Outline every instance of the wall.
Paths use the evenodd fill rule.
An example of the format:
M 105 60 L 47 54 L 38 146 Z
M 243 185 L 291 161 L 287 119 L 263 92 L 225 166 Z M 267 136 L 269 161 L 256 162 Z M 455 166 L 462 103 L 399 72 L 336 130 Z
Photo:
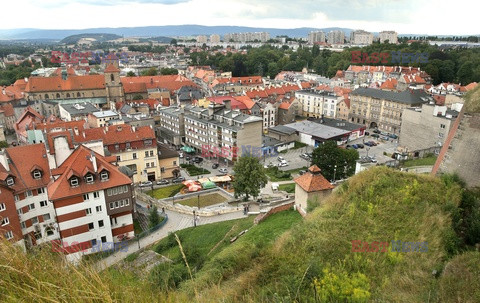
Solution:
M 291 202 L 289 203 L 272 208 L 267 212 L 265 213 L 260 214 L 254 219 L 254 223 L 257 224 L 258 224 L 263 221 L 270 216 L 274 214 L 279 212 L 288 210 L 294 206 L 295 202 Z

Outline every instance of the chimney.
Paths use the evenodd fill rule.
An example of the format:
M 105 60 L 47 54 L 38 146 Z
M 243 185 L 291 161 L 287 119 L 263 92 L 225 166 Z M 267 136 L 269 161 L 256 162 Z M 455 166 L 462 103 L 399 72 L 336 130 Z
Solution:
M 10 171 L 8 162 L 10 161 L 8 159 L 6 153 L 4 150 L 1 150 L 0 153 L 0 164 L 2 164 L 7 171 Z
M 94 173 L 98 172 L 97 171 L 97 166 L 95 154 L 92 150 L 90 156 L 90 161 L 92 162 Z
M 225 107 L 226 110 L 231 110 L 231 100 L 224 100 L 223 103 Z

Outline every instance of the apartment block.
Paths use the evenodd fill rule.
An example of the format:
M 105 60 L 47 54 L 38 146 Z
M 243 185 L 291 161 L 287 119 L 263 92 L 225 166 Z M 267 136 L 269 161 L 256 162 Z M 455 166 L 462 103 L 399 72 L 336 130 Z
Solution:
M 53 203 L 57 217 L 58 227 L 60 235 L 60 244 L 68 260 L 75 261 L 83 255 L 95 252 L 96 248 L 102 245 L 107 245 L 134 237 L 133 218 L 133 206 L 135 202 L 130 178 L 119 171 L 117 167 L 110 163 L 107 158 L 80 144 L 60 166 L 52 171 L 53 181 L 48 186 L 49 198 Z
M 425 103 L 433 102 L 433 98 L 431 97 L 422 90 L 408 90 L 400 92 L 388 91 L 369 88 L 359 88 L 350 93 L 350 106 L 349 121 L 363 124 L 371 128 L 378 128 L 381 130 L 398 134 L 400 131 L 403 112 L 406 108 L 420 106 Z
M 369 45 L 373 43 L 373 34 L 369 32 L 362 30 L 351 31 L 350 42 L 351 44 L 358 45 Z
M 343 31 L 339 30 L 334 30 L 336 31 L 330 31 L 327 35 L 327 37 L 328 43 L 333 44 L 344 44 L 345 38 L 345 34 Z
M 331 118 L 335 118 L 337 114 L 337 107 L 338 103 L 342 101 L 344 97 L 340 97 L 335 94 L 331 92 L 323 91 L 305 90 L 295 91 L 295 98 L 298 99 L 301 104 L 303 115 L 307 117 L 315 117 L 319 118 L 323 115 Z
M 211 35 L 210 36 L 210 43 L 219 43 L 220 41 L 220 36 L 217 34 L 213 34 Z
M 397 32 L 393 31 L 383 31 L 379 33 L 379 39 L 380 43 L 385 43 L 383 42 L 388 41 L 388 43 L 397 44 L 398 42 Z
M 308 34 L 308 42 L 309 44 L 313 44 L 321 42 L 325 42 L 325 33 L 322 31 L 313 31 Z
M 0 153 L 0 169 L 1 191 L 0 195 L 2 199 L 0 203 L 0 230 L 5 238 L 27 248 L 53 240 L 58 239 L 59 235 L 56 229 L 54 206 L 49 200 L 47 188 L 51 178 L 46 149 L 43 144 L 35 144 L 8 148 Z
M 229 101 L 224 101 L 224 104 L 210 104 L 207 109 L 196 107 L 192 107 L 189 111 L 185 113 L 185 144 L 196 149 L 197 151 L 211 153 L 212 157 L 225 159 L 226 161 L 235 162 L 240 154 L 239 150 L 262 146 L 262 118 L 244 114 L 237 110 L 232 110 Z
M 177 147 L 181 147 L 185 142 L 185 135 L 184 116 L 185 112 L 184 108 L 176 107 L 168 107 L 164 108 L 160 108 L 158 112 L 159 118 L 159 127 L 157 127 L 157 135 L 165 141 L 164 143 L 168 143 Z

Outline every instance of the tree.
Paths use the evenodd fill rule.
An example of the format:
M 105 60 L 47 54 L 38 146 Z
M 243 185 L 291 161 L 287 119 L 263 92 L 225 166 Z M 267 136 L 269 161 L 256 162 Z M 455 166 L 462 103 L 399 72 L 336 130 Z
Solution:
M 137 94 L 133 96 L 133 100 L 140 100 L 144 99 L 142 95 L 141 94 Z
M 312 164 L 316 164 L 321 170 L 322 175 L 328 180 L 332 181 L 348 177 L 354 174 L 356 161 L 358 159 L 359 155 L 357 151 L 353 149 L 343 149 L 338 147 L 336 141 L 326 141 L 314 150 L 312 156 Z
M 148 219 L 149 217 L 149 228 L 152 228 L 156 226 L 160 223 L 160 217 L 158 213 L 158 209 L 157 206 L 154 206 L 150 209 Z
M 161 68 L 160 70 L 160 74 L 163 75 L 176 75 L 178 74 L 178 70 L 174 68 Z
M 158 74 L 158 72 L 156 68 L 154 67 L 150 68 L 148 70 L 142 71 L 141 75 L 144 76 L 154 76 Z
M 126 75 L 128 77 L 135 77 L 136 75 L 133 71 L 129 71 Z
M 236 198 L 245 195 L 245 200 L 248 200 L 250 196 L 256 197 L 260 194 L 260 189 L 266 185 L 268 181 L 265 171 L 258 158 L 250 155 L 245 155 L 240 157 L 234 167 L 235 177 L 233 184 L 234 189 Z
M 176 39 L 172 39 L 170 42 L 171 45 L 177 45 L 177 40 Z
M 0 141 L 0 148 L 7 148 L 8 146 L 8 145 L 7 141 Z

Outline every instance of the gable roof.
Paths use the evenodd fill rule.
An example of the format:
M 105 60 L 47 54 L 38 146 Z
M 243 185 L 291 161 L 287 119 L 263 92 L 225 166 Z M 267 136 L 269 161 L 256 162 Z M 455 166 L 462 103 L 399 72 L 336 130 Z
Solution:
M 44 92 L 59 91 L 82 90 L 101 89 L 105 89 L 105 80 L 104 75 L 93 75 L 77 76 L 71 75 L 65 81 L 61 76 L 45 77 L 30 77 L 25 89 L 26 92 Z
M 58 168 L 55 172 L 57 173 L 61 172 L 59 177 L 53 182 L 49 184 L 48 188 L 49 200 L 55 200 L 62 199 L 67 197 L 80 195 L 86 192 L 98 191 L 113 187 L 124 185 L 128 185 L 132 183 L 129 178 L 119 171 L 117 167 L 109 163 L 106 158 L 86 147 L 80 144 L 73 152 Z M 102 167 L 109 172 L 109 179 L 105 181 L 99 182 L 98 179 L 90 185 L 82 180 L 79 180 L 79 185 L 75 187 L 70 187 L 69 177 L 76 175 L 88 168 L 88 170 L 93 172 L 95 171 L 91 159 L 92 154 L 94 155 L 97 167 Z M 97 173 L 101 172 L 97 168 Z

